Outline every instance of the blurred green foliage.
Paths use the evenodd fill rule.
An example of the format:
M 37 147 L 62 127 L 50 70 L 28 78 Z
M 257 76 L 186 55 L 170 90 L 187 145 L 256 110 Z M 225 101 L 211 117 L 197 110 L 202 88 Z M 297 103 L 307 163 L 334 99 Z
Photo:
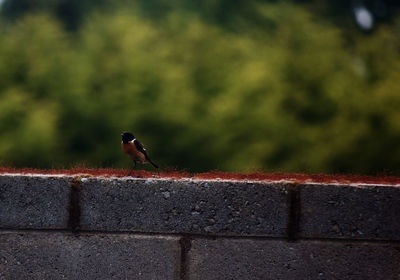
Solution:
M 371 174 L 382 172 L 399 174 L 400 144 L 400 21 L 381 26 L 371 34 L 362 34 L 354 27 L 342 28 L 312 12 L 302 5 L 278 1 L 270 2 L 236 1 L 234 7 L 226 1 L 194 1 L 189 8 L 183 1 L 137 1 L 129 5 L 122 1 L 112 4 L 102 1 L 102 9 L 91 9 L 92 1 L 82 1 L 83 8 L 71 18 L 60 16 L 65 1 L 54 1 L 53 6 L 24 13 L 12 6 L 13 1 L 5 1 L 0 28 L 0 163 L 4 165 L 55 168 L 76 166 L 129 168 L 132 163 L 120 152 L 120 133 L 125 130 L 132 131 L 148 149 L 150 156 L 163 167 L 175 167 L 197 172 L 214 169 L 233 171 L 360 173 Z M 67 12 L 77 8 L 65 8 Z

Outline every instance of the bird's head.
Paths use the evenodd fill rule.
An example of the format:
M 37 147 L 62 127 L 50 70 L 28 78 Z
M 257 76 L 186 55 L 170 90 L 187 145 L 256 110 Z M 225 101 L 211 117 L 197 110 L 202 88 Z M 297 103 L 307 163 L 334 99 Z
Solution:
M 132 133 L 128 132 L 124 132 L 121 134 L 122 138 L 122 142 L 126 144 L 127 143 L 133 140 L 134 139 L 134 135 Z

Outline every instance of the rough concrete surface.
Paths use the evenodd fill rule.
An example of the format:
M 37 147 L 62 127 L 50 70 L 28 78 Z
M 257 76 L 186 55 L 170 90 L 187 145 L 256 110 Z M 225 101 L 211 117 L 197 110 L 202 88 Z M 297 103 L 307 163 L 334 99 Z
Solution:
M 188 280 L 206 280 L 235 279 L 239 280 L 316 279 L 330 279 L 391 280 L 400 279 L 400 245 L 393 246 L 382 244 L 323 242 L 311 241 L 295 243 L 273 240 L 228 239 L 204 240 L 193 240 L 188 259 Z
M 33 228 L 37 229 L 42 228 L 50 229 L 55 228 L 67 228 L 69 198 L 71 177 L 30 176 L 0 175 L 0 228 Z
M 287 202 L 284 184 L 233 182 L 195 181 L 143 179 L 107 179 L 91 178 L 83 181 L 80 188 L 81 208 L 81 229 L 92 230 L 127 230 L 143 232 L 225 234 L 234 235 L 252 235 L 285 236 L 287 223 Z
M 64 233 L 29 233 L 1 232 L 0 237 L 0 279 L 114 279 L 155 279 L 166 280 L 179 278 L 179 267 L 180 257 L 179 244 L 176 238 L 149 236 L 143 236 L 119 234 L 76 235 Z
M 300 236 L 304 237 L 331 238 L 384 239 L 393 240 L 400 240 L 400 186 L 371 186 L 319 185 L 301 185 L 301 203 Z

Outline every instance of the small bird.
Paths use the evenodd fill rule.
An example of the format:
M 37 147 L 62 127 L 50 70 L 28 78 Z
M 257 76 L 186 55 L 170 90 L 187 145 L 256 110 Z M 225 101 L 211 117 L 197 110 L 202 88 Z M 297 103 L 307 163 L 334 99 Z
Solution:
M 159 168 L 158 167 L 149 157 L 143 145 L 136 139 L 132 133 L 128 132 L 124 132 L 120 135 L 122 136 L 122 141 L 121 145 L 123 152 L 129 156 L 134 162 L 134 167 L 136 167 L 136 162 L 145 163 L 150 162 L 155 168 Z

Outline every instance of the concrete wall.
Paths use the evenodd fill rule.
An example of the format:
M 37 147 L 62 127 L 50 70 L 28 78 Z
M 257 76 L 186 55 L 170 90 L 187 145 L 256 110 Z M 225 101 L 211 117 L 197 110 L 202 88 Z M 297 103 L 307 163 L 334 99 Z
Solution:
M 387 185 L 299 184 L 279 182 L 211 181 L 187 180 L 106 178 L 32 175 L 0 175 L 0 279 L 250 279 L 400 279 L 400 187 Z

